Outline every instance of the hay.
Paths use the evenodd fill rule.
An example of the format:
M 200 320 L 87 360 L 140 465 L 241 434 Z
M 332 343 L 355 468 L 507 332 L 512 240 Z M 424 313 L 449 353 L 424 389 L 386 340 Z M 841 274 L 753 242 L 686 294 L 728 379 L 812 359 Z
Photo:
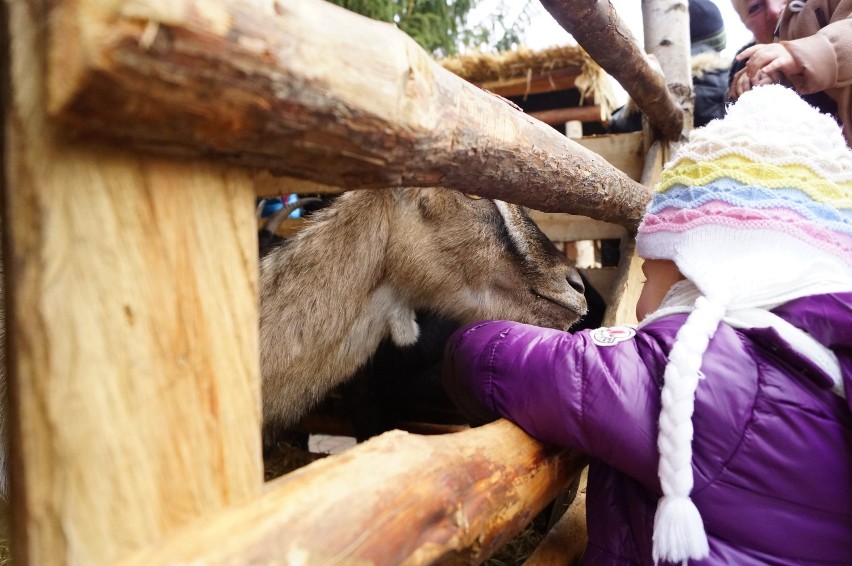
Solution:
M 538 530 L 534 525 L 530 525 L 510 540 L 499 550 L 493 555 L 483 562 L 483 566 L 521 566 L 530 557 L 546 534 Z
M 609 75 L 578 45 L 563 45 L 536 51 L 523 47 L 510 51 L 499 53 L 484 53 L 478 51 L 445 59 L 438 61 L 442 66 L 459 76 L 486 89 L 492 89 L 502 83 L 523 79 L 528 81 L 537 76 L 548 76 L 560 71 L 566 71 L 576 74 L 575 85 L 581 96 L 581 102 L 591 96 L 594 104 L 600 105 L 607 120 L 616 100 Z

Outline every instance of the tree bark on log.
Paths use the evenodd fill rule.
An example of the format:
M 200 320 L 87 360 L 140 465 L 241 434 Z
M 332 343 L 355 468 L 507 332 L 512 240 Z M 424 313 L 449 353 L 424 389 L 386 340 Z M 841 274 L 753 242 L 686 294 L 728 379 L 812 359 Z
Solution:
M 186 529 L 160 545 L 120 563 L 124 566 L 203 563 L 208 566 L 281 562 L 311 564 L 375 564 L 422 565 L 439 563 L 479 564 L 524 527 L 562 489 L 582 471 L 586 457 L 537 442 L 505 419 L 485 426 L 450 435 L 427 437 L 392 431 L 335 456 L 331 456 L 267 484 L 266 494 L 248 504 L 235 506 Z
M 688 4 L 686 0 L 643 0 L 642 5 L 644 28 L 644 39 L 646 52 L 655 56 L 665 76 L 669 91 L 679 108 L 684 111 L 683 134 L 687 133 L 694 125 L 694 95 L 692 82 Z
M 92 134 L 155 150 L 209 155 L 329 185 L 356 188 L 400 186 L 445 186 L 552 212 L 570 212 L 635 228 L 649 198 L 646 189 L 618 172 L 602 159 L 500 99 L 442 68 L 408 36 L 393 26 L 364 18 L 321 0 L 246 3 L 233 0 L 93 0 L 87 3 L 60 2 L 51 21 L 50 110 L 70 134 Z
M 650 123 L 665 140 L 678 140 L 681 136 L 684 120 L 683 113 L 669 92 L 665 78 L 654 70 L 629 29 L 621 20 L 609 0 L 542 0 L 542 5 L 565 30 L 569 32 L 591 57 L 605 70 L 617 80 L 647 116 Z

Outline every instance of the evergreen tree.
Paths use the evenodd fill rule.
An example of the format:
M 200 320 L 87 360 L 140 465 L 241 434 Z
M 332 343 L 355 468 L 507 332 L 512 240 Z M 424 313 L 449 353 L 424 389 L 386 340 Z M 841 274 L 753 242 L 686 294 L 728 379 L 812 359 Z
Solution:
M 514 22 L 506 22 L 500 9 L 488 20 L 474 27 L 468 27 L 466 23 L 468 14 L 480 0 L 329 0 L 333 3 L 365 16 L 382 21 L 395 23 L 400 29 L 409 35 L 426 50 L 439 57 L 457 54 L 460 46 L 479 47 L 490 45 L 499 50 L 504 50 L 518 44 L 523 28 L 528 22 L 525 8 L 520 17 Z M 527 8 L 532 0 L 527 0 Z

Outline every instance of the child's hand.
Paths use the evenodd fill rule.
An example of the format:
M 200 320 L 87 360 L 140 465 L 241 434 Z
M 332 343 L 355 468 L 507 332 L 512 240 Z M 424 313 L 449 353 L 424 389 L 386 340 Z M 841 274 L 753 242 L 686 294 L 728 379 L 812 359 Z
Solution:
M 747 58 L 745 69 L 753 85 L 757 84 L 763 74 L 771 78 L 773 82 L 778 82 L 780 72 L 789 77 L 803 72 L 802 67 L 792 56 L 788 49 L 782 43 L 772 43 L 770 44 L 757 44 L 742 51 L 736 58 L 739 62 Z
M 767 75 L 763 73 L 758 73 L 754 80 L 750 78 L 745 67 L 735 74 L 727 95 L 730 101 L 735 101 L 745 92 L 756 86 L 766 84 L 773 84 L 777 81 L 778 75 Z

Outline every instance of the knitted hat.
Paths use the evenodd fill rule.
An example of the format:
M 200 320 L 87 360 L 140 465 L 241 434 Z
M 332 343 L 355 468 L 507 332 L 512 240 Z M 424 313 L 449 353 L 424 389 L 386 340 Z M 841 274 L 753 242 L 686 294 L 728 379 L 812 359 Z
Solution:
M 726 45 L 726 35 L 723 18 L 718 7 L 711 0 L 689 0 L 690 41 L 694 49 L 697 45 L 705 46 L 717 51 L 723 50 Z
M 700 514 L 688 496 L 692 488 L 692 416 L 702 357 L 721 320 L 737 328 L 773 327 L 792 347 L 810 359 L 834 382 L 836 393 L 843 395 L 841 374 L 835 354 L 802 331 L 768 311 L 774 307 L 802 296 L 852 290 L 852 155 L 835 120 L 805 103 L 795 92 L 778 84 L 754 88 L 740 97 L 723 118 L 695 131 L 667 165 L 637 233 L 637 254 L 646 259 L 671 259 L 696 290 L 698 297 L 677 334 L 664 374 L 658 444 L 660 452 L 659 475 L 663 493 L 656 512 L 653 547 L 654 559 L 677 562 L 706 557 L 709 549 Z M 661 315 L 653 313 L 643 324 Z

